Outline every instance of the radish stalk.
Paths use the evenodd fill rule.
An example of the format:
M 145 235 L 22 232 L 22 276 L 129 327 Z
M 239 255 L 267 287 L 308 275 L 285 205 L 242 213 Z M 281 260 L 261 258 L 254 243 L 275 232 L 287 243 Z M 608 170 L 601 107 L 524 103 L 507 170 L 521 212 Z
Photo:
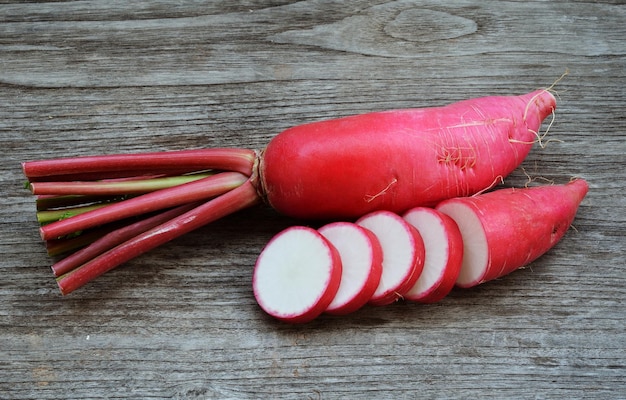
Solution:
M 258 203 L 259 199 L 255 187 L 247 180 L 244 184 L 193 209 L 166 222 L 146 231 L 102 254 L 88 262 L 58 278 L 57 283 L 61 291 L 64 295 L 68 294 L 108 271 L 129 260 L 154 248 L 202 226 L 225 216 Z
M 199 150 L 189 150 L 132 154 L 126 154 L 95 156 L 89 156 L 27 162 L 22 164 L 23 174 L 32 181 L 37 178 L 96 173 L 105 173 L 111 175 L 115 172 L 140 172 L 151 171 L 152 175 L 159 171 L 178 170 L 186 170 L 191 172 L 212 169 L 218 170 L 235 171 L 250 176 L 256 156 L 254 151 L 243 149 L 201 149 Z M 135 173 L 128 176 L 140 175 Z
M 90 244 L 114 230 L 121 227 L 118 222 L 114 224 L 109 224 L 104 227 L 100 227 L 86 231 L 81 232 L 79 235 L 58 239 L 45 241 L 46 249 L 49 256 L 59 256 L 82 248 Z
M 49 224 L 57 221 L 66 220 L 72 217 L 97 210 L 107 206 L 109 204 L 93 204 L 88 206 L 84 206 L 51 210 L 40 211 L 36 213 L 38 223 L 41 225 Z M 79 229 L 74 230 L 78 231 Z
M 150 193 L 118 203 L 111 204 L 101 208 L 77 215 L 72 218 L 60 220 L 44 226 L 40 228 L 41 235 L 44 240 L 57 238 L 85 229 L 137 215 L 143 214 L 161 209 L 168 208 L 191 202 L 207 199 L 224 193 L 243 184 L 248 177 L 236 172 L 225 172 L 178 186 Z
M 89 205 L 99 203 L 108 203 L 125 199 L 128 196 L 93 196 L 71 195 L 41 195 L 36 197 L 36 209 L 38 212 L 56 209 L 67 208 L 74 206 L 78 206 Z
M 189 175 L 138 180 L 108 181 L 80 181 L 58 182 L 34 182 L 30 184 L 31 192 L 36 195 L 73 195 L 96 196 L 104 196 L 142 194 L 168 188 L 195 181 L 212 176 L 212 174 L 193 174 Z
M 52 270 L 55 276 L 60 276 L 69 272 L 79 267 L 83 264 L 118 245 L 123 243 L 131 239 L 188 211 L 189 211 L 200 204 L 195 203 L 183 205 L 171 210 L 156 215 L 118 229 L 113 230 L 93 241 L 86 247 L 76 252 L 52 265 Z

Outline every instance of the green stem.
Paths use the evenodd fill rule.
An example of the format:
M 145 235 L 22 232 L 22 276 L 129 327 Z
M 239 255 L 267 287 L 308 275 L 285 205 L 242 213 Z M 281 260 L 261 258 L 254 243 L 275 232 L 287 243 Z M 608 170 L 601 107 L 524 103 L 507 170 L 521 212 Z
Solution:
M 99 195 L 142 194 L 168 188 L 195 181 L 213 175 L 213 174 L 204 173 L 178 176 L 135 180 L 122 180 L 70 182 L 34 182 L 30 184 L 30 188 L 33 194 L 38 195 L 76 195 L 95 196 Z
M 94 205 L 66 208 L 56 210 L 52 210 L 40 211 L 36 213 L 38 221 L 40 225 L 44 225 L 59 221 L 66 220 L 73 217 L 89 212 L 100 209 L 109 205 L 110 204 L 94 204 Z
M 91 205 L 98 203 L 108 203 L 116 201 L 120 201 L 126 198 L 126 196 L 75 196 L 71 195 L 55 196 L 46 195 L 44 196 L 38 196 L 36 200 L 36 207 L 37 211 L 42 211 L 80 206 Z

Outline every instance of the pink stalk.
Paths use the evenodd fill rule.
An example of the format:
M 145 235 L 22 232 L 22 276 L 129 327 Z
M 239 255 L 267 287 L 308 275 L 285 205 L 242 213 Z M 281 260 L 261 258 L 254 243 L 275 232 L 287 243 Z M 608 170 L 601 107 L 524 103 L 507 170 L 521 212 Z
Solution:
M 117 203 L 111 204 L 105 207 L 51 223 L 40 228 L 42 240 L 48 240 L 58 238 L 79 231 L 118 220 L 150 212 L 173 207 L 183 204 L 207 199 L 224 193 L 243 184 L 247 180 L 246 176 L 236 172 L 225 172 L 193 182 L 146 194 Z
M 164 152 L 158 152 L 135 154 L 126 154 L 95 156 L 90 156 L 26 162 L 22 164 L 23 172 L 28 179 L 52 176 L 106 172 L 109 176 L 113 176 L 112 172 L 121 171 L 158 171 L 170 169 L 197 171 L 212 169 L 234 171 L 240 172 L 248 176 L 251 175 L 256 155 L 253 150 L 241 149 L 218 148 L 214 149 L 187 150 Z
M 52 270 L 55 276 L 60 276 L 69 272 L 92 259 L 122 243 L 144 232 L 170 220 L 198 206 L 198 203 L 184 205 L 167 211 L 145 219 L 124 227 L 114 230 L 94 241 L 88 246 L 74 253 L 52 265 Z
M 74 237 L 49 240 L 44 242 L 46 247 L 47 253 L 50 256 L 58 256 L 85 247 L 110 232 L 123 226 L 122 224 L 115 223 L 83 232 L 81 234 Z M 124 223 L 121 220 L 120 223 Z
M 146 179 L 139 180 L 133 179 L 97 181 L 36 182 L 30 183 L 31 192 L 36 195 L 79 195 L 94 196 L 101 195 L 105 196 L 125 194 L 125 195 L 146 193 L 170 187 L 195 181 L 210 176 L 207 174 L 196 174 L 192 175 L 178 176 Z
M 29 182 L 47 182 L 63 180 L 64 181 L 88 181 L 105 180 L 128 179 L 147 179 L 155 177 L 173 176 L 199 172 L 199 170 L 182 167 L 184 168 L 168 167 L 170 168 L 146 169 L 121 170 L 115 171 L 103 171 L 69 174 L 61 174 L 31 177 L 28 178 Z M 206 171 L 206 168 L 201 171 Z
M 165 223 L 155 227 L 119 245 L 57 279 L 58 286 L 64 295 L 68 294 L 108 271 L 131 259 L 197 228 L 237 211 L 259 203 L 260 199 L 253 184 L 248 180 L 242 185 L 187 212 Z

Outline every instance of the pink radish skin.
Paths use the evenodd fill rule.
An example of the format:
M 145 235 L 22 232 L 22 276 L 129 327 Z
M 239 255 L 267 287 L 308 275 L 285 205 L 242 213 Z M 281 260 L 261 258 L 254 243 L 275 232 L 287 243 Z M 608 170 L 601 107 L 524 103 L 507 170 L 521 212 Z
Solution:
M 564 185 L 557 185 L 519 189 L 503 189 L 467 198 L 458 198 L 447 200 L 438 205 L 437 209 L 455 220 L 461 231 L 464 243 L 464 253 L 463 264 L 456 285 L 466 288 L 501 277 L 532 262 L 553 247 L 563 236 L 573 221 L 579 205 L 588 191 L 588 185 L 586 181 L 579 179 Z
M 382 251 L 379 241 L 371 231 L 352 223 L 346 222 L 336 222 L 325 225 L 317 230 L 334 245 L 340 255 L 342 264 L 342 277 L 338 292 L 333 300 L 326 310 L 326 313 L 336 315 L 344 315 L 358 310 L 370 300 L 379 284 L 382 272 Z
M 379 112 L 301 125 L 286 130 L 273 139 L 262 154 L 259 171 L 261 190 L 269 204 L 281 213 L 300 218 L 356 218 L 375 210 L 387 210 L 400 213 L 417 206 L 434 206 L 442 200 L 459 196 L 468 196 L 488 188 L 511 172 L 523 161 L 536 139 L 541 123 L 556 107 L 555 97 L 546 90 L 540 90 L 521 96 L 499 97 L 487 97 L 463 101 L 443 107 Z
M 424 243 L 425 253 L 424 267 L 417 283 L 403 296 L 407 300 L 428 303 L 432 303 L 443 299 L 453 288 L 460 272 L 463 259 L 463 242 L 460 230 L 452 218 L 432 208 L 417 207 L 410 210 L 403 215 L 404 219 L 419 231 Z
M 265 246 L 257 260 L 253 274 L 253 287 L 254 295 L 260 307 L 270 315 L 280 320 L 291 323 L 306 323 L 316 318 L 326 309 L 337 293 L 341 280 L 342 268 L 340 256 L 332 244 L 313 228 L 295 226 L 284 230 L 278 234 Z
M 364 216 L 355 223 L 372 231 L 379 241 L 382 249 L 382 273 L 378 287 L 368 303 L 378 306 L 390 304 L 402 298 L 407 291 L 414 286 L 420 275 L 424 264 L 424 246 L 423 241 L 418 231 L 399 216 L 389 211 L 375 211 Z

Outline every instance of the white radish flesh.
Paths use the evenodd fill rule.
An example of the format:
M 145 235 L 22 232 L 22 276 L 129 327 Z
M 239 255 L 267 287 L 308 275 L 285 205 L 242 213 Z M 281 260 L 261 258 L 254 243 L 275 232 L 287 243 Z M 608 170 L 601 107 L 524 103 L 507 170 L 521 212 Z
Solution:
M 326 239 L 330 241 L 340 254 L 342 266 L 342 275 L 339 289 L 335 297 L 326 310 L 326 314 L 343 315 L 356 311 L 369 301 L 378 286 L 382 272 L 382 251 L 379 241 L 371 231 L 352 223 L 346 222 L 336 222 L 325 225 L 318 230 Z
M 418 281 L 403 297 L 408 300 L 429 303 L 439 301 L 451 291 L 459 274 L 463 258 L 463 242 L 460 230 L 454 221 L 448 216 L 434 209 L 422 207 L 416 207 L 406 212 L 402 217 L 419 231 L 424 243 L 425 251 L 425 258 L 424 267 Z
M 476 286 L 485 280 L 488 271 L 489 263 L 489 249 L 486 235 L 482 224 L 479 218 L 472 208 L 466 204 L 460 203 L 449 202 L 438 207 L 437 209 L 454 219 L 458 226 L 462 234 L 463 242 L 463 260 L 461 270 L 456 282 L 457 286 L 465 288 Z
M 341 261 L 338 251 L 320 233 L 309 227 L 295 226 L 286 229 L 274 237 L 263 249 L 256 263 L 253 275 L 253 289 L 256 300 L 262 309 L 275 318 L 292 323 L 304 323 L 313 320 L 325 310 L 336 295 L 341 279 Z
M 379 241 L 381 246 L 383 255 L 382 268 L 382 273 L 379 285 L 369 302 L 373 305 L 383 305 L 390 304 L 401 298 L 415 284 L 423 268 L 424 256 L 424 247 L 422 239 L 417 230 L 396 214 L 388 211 L 375 211 L 360 218 L 356 223 L 372 231 Z

